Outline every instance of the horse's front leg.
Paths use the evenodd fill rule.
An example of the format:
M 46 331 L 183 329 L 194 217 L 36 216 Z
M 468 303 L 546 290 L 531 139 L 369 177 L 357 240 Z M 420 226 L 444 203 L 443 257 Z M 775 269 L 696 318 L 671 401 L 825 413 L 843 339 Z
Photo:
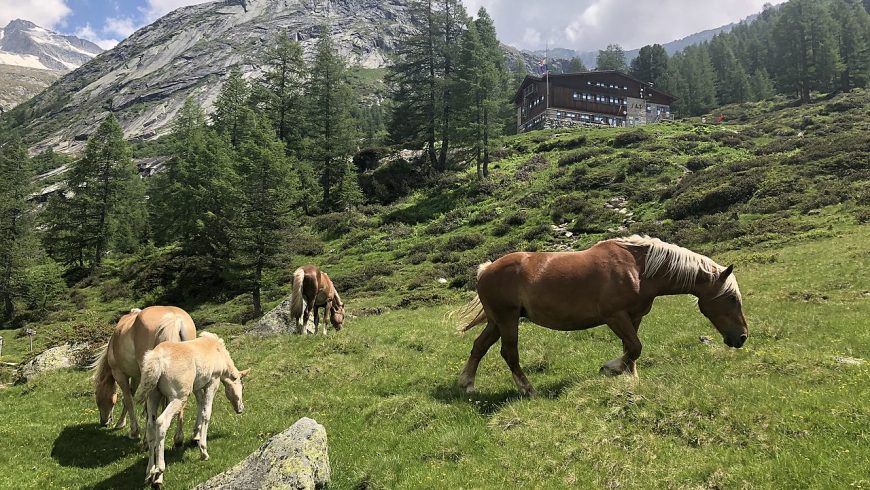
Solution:
M 203 398 L 202 403 L 199 408 L 201 423 L 199 434 L 198 445 L 201 452 L 201 460 L 209 460 L 209 455 L 207 449 L 207 435 L 208 427 L 212 411 L 212 406 L 214 398 L 218 388 L 219 382 L 213 381 L 205 390 L 205 394 Z
M 140 430 L 137 418 L 135 412 L 135 406 L 134 393 L 130 385 L 126 376 L 118 370 L 113 370 L 112 374 L 121 389 L 123 397 L 123 402 L 124 408 L 119 426 L 123 426 L 124 414 L 129 415 L 130 427 L 130 431 L 129 438 L 138 440 L 140 436 Z
M 313 333 L 316 335 L 318 327 L 320 323 L 320 316 L 319 312 L 320 308 L 319 307 L 315 305 L 313 310 L 314 316 L 314 329 Z
M 195 397 L 197 402 L 197 414 L 193 432 L 193 436 L 192 438 L 195 443 L 199 443 L 202 424 L 203 417 L 202 410 L 206 394 L 206 389 L 201 389 L 194 392 Z
M 333 306 L 333 300 L 329 299 L 326 304 L 324 311 L 324 315 L 322 323 L 322 331 L 323 335 L 327 335 L 327 330 L 329 319 L 331 315 Z
M 525 396 L 535 396 L 536 392 L 521 368 L 518 351 L 518 317 L 506 325 L 500 324 L 498 325 L 501 338 L 501 354 L 511 371 L 516 385 L 521 394 Z
M 473 393 L 475 389 L 474 385 L 477 369 L 482 358 L 490 348 L 500 337 L 498 329 L 494 323 L 489 322 L 481 333 L 474 342 L 472 350 L 468 360 L 459 376 L 458 385 L 468 393 Z
M 623 342 L 623 355 L 604 363 L 600 369 L 600 373 L 607 376 L 614 376 L 627 373 L 635 378 L 638 376 L 636 366 L 636 362 L 641 353 L 642 345 L 638 337 L 637 332 L 639 326 L 640 320 L 633 321 L 627 313 L 620 313 L 608 319 L 607 324 L 610 328 Z

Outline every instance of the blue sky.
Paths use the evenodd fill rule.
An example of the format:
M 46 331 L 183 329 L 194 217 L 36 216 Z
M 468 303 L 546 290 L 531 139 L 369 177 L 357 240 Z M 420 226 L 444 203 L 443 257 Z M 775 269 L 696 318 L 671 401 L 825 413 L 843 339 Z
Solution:
M 472 14 L 483 5 L 494 19 L 501 39 L 508 44 L 527 49 L 540 49 L 547 45 L 589 51 L 600 49 L 611 43 L 617 43 L 628 49 L 637 48 L 646 44 L 669 42 L 697 32 L 735 22 L 760 11 L 765 3 L 779 4 L 785 0 L 467 0 L 463 0 Z M 74 34 L 92 41 L 108 49 L 140 27 L 181 6 L 204 2 L 208 0 L 0 0 L 0 26 L 5 26 L 11 19 L 22 18 L 62 33 Z

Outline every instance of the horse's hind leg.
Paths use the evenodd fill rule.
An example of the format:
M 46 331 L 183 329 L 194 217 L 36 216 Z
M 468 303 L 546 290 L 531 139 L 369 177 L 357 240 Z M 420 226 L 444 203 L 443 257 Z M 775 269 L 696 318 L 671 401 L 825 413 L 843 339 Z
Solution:
M 471 393 L 475 391 L 474 385 L 477 369 L 482 358 L 496 341 L 499 339 L 499 334 L 498 329 L 494 323 L 489 322 L 479 336 L 475 339 L 471 353 L 458 379 L 458 386 L 466 391 L 466 393 Z
M 604 363 L 600 369 L 600 373 L 608 376 L 613 376 L 621 374 L 628 374 L 637 378 L 636 361 L 641 353 L 642 345 L 637 335 L 640 319 L 633 321 L 628 315 L 623 313 L 608 319 L 607 323 L 610 328 L 623 341 L 623 355 Z
M 174 447 L 179 447 L 183 445 L 184 439 L 183 426 L 184 410 L 183 406 L 179 411 L 176 417 L 176 429 L 173 442 Z
M 518 316 L 509 322 L 499 323 L 499 332 L 501 336 L 501 354 L 511 371 L 514 380 L 521 394 L 527 396 L 534 396 L 536 392 L 524 373 L 520 365 L 518 350 Z

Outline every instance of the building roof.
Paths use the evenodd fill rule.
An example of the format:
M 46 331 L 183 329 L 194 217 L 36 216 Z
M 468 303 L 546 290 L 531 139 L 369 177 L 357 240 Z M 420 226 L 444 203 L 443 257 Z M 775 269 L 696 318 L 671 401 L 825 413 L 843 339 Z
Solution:
M 562 74 L 550 74 L 549 78 L 551 82 L 573 78 L 584 78 L 593 75 L 615 75 L 625 79 L 648 87 L 650 91 L 666 98 L 670 99 L 672 104 L 678 98 L 654 87 L 649 83 L 640 80 L 617 70 L 602 70 L 600 71 L 591 71 Z M 545 76 L 537 76 L 527 75 L 517 90 L 513 99 L 515 103 L 520 103 L 522 92 L 525 87 L 531 82 L 541 82 L 545 80 Z

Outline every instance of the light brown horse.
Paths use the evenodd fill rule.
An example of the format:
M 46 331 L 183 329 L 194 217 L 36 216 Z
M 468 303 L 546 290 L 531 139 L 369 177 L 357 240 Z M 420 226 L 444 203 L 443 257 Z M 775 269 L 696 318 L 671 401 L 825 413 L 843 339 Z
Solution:
M 293 283 L 291 307 L 291 317 L 295 320 L 298 332 L 303 335 L 307 333 L 307 324 L 313 308 L 314 315 L 315 335 L 320 321 L 319 308 L 324 308 L 324 319 L 322 329 L 323 334 L 327 335 L 327 328 L 326 315 L 337 332 L 342 329 L 345 311 L 343 303 L 329 276 L 314 265 L 306 265 L 295 270 L 293 276 Z
M 190 316 L 181 308 L 166 306 L 152 306 L 142 310 L 134 309 L 119 320 L 107 345 L 94 364 L 95 397 L 100 413 L 100 424 L 107 427 L 112 421 L 112 412 L 117 400 L 117 388 L 120 387 L 123 397 L 124 408 L 116 426 L 121 429 L 126 423 L 125 415 L 129 415 L 130 427 L 130 438 L 139 439 L 139 426 L 135 411 L 134 395 L 140 380 L 140 366 L 145 352 L 164 342 L 176 342 L 190 340 L 196 338 L 196 328 Z
M 146 472 L 146 482 L 158 487 L 162 484 L 165 470 L 164 449 L 166 433 L 173 418 L 180 414 L 191 394 L 195 395 L 199 408 L 193 438 L 198 444 L 203 461 L 209 459 L 207 448 L 207 433 L 212 410 L 212 404 L 218 388 L 223 384 L 226 395 L 237 413 L 241 414 L 245 408 L 242 399 L 242 379 L 248 375 L 249 370 L 238 371 L 222 339 L 209 332 L 202 332 L 199 338 L 186 342 L 176 343 L 167 342 L 159 345 L 145 355 L 142 365 L 141 389 L 138 399 L 146 403 L 146 439 L 149 451 L 149 460 Z M 161 404 L 165 401 L 167 406 L 160 412 Z M 179 432 L 182 423 L 179 417 Z
M 533 396 L 534 390 L 521 368 L 517 349 L 519 318 L 524 317 L 540 326 L 563 331 L 581 330 L 605 324 L 623 341 L 623 355 L 604 364 L 600 371 L 610 376 L 625 373 L 637 377 L 636 362 L 642 352 L 638 332 L 642 318 L 649 312 L 656 296 L 690 294 L 697 297 L 700 310 L 720 332 L 728 346 L 740 348 L 748 337 L 748 329 L 742 310 L 742 299 L 732 267 L 724 268 L 705 256 L 657 239 L 637 235 L 627 238 L 603 241 L 584 251 L 552 253 L 511 253 L 491 263 L 480 264 L 478 271 L 477 297 L 464 308 L 466 322 L 459 328 L 464 332 L 477 325 L 487 324 L 475 341 L 469 358 L 459 377 L 458 384 L 468 392 L 474 391 L 474 381 L 479 362 L 493 344 L 501 338 L 501 352 L 521 393 Z

